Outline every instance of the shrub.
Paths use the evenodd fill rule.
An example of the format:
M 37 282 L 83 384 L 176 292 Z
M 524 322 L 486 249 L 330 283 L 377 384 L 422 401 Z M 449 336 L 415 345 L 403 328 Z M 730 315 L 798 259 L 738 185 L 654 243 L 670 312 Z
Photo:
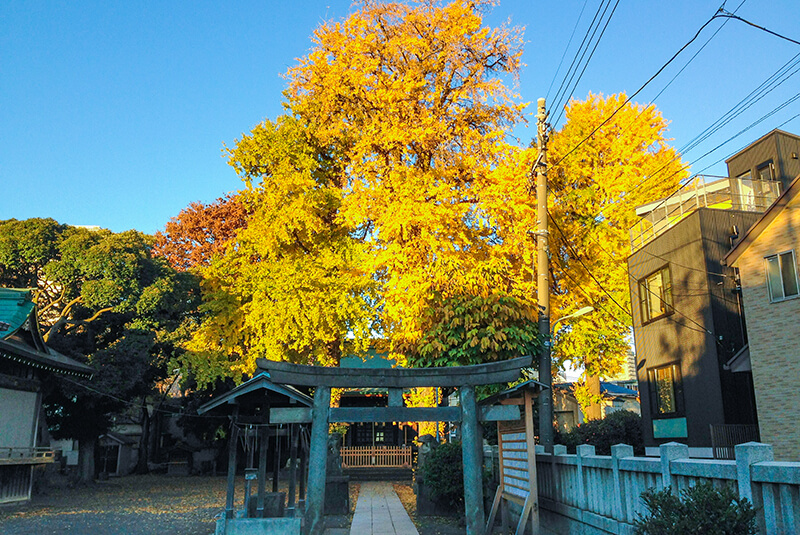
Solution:
M 640 455 L 644 454 L 641 417 L 630 411 L 622 410 L 608 414 L 604 419 L 588 421 L 578 426 L 567 433 L 556 435 L 556 442 L 565 445 L 572 452 L 577 445 L 584 444 L 595 445 L 597 455 L 610 455 L 611 447 L 616 444 L 627 444 L 633 446 L 635 454 Z
M 659 491 L 650 489 L 641 494 L 641 498 L 649 514 L 634 522 L 636 535 L 676 535 L 693 534 L 716 535 L 751 535 L 757 533 L 755 518 L 756 511 L 747 499 L 738 497 L 730 487 L 716 489 L 711 483 L 706 482 L 684 490 L 680 499 L 672 493 L 670 488 Z
M 461 443 L 456 442 L 442 444 L 435 448 L 429 453 L 421 470 L 425 484 L 430 490 L 431 498 L 438 502 L 454 507 L 463 505 L 464 496 L 462 454 Z

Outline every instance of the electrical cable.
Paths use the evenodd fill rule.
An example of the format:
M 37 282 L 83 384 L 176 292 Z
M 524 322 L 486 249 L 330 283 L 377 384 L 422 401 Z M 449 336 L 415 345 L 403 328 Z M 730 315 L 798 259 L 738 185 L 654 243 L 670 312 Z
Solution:
M 549 101 L 549 95 L 552 88 L 560 70 L 563 64 L 565 58 L 573 39 L 583 14 L 588 3 L 588 0 L 584 0 L 584 3 L 566 46 L 563 53 L 558 66 L 556 70 L 552 79 L 545 98 Z
M 607 19 L 598 39 L 597 39 L 591 52 L 582 69 L 580 74 L 569 92 L 569 95 L 563 105 L 559 106 L 559 114 L 553 124 L 558 124 L 566 109 L 566 106 L 569 100 L 572 96 L 588 66 L 616 10 L 620 0 L 616 0 L 613 10 Z
M 107 392 L 104 392 L 84 384 L 70 379 L 61 375 L 57 375 L 58 379 L 68 382 L 97 394 L 103 396 L 113 399 L 126 405 L 142 408 L 138 402 L 124 399 Z M 154 412 L 159 412 L 172 415 L 176 415 L 199 418 L 212 418 L 216 419 L 227 418 L 227 416 L 217 415 L 202 415 L 179 412 L 175 412 L 155 407 Z
M 551 166 L 556 166 L 573 153 L 579 147 L 588 140 L 607 123 L 626 105 L 646 87 L 658 76 L 689 46 L 697 39 L 703 30 L 717 18 L 721 15 L 717 12 L 706 22 L 700 27 L 692 38 L 686 43 L 641 86 L 631 95 L 613 112 L 584 138 L 573 147 L 556 162 Z
M 766 32 L 770 34 L 795 44 L 800 45 L 800 41 L 793 39 L 768 29 L 762 26 L 753 23 L 745 19 L 734 14 L 724 10 L 724 3 L 722 8 L 721 6 L 719 13 L 721 17 L 738 20 L 753 27 Z
M 597 21 L 604 3 L 606 4 L 606 10 L 611 0 L 602 0 L 587 30 L 581 43 L 578 48 L 568 69 L 554 97 L 554 103 L 559 101 L 561 98 L 561 92 L 573 68 L 573 66 L 577 72 L 576 62 L 583 49 L 585 44 L 588 48 L 587 40 L 592 29 Z

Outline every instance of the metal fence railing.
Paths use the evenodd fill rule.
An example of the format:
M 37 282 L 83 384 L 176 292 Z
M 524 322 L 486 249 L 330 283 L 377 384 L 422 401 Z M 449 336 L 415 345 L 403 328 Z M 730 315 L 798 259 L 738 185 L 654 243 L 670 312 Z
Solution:
M 757 442 L 760 440 L 758 426 L 754 425 L 722 424 L 718 425 L 710 425 L 711 441 L 714 458 L 719 459 L 734 459 L 734 446 L 748 442 Z

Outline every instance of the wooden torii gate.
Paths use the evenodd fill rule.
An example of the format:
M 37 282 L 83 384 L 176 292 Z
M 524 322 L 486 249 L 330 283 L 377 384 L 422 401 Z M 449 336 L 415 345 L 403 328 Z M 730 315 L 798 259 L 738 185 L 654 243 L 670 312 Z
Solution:
M 268 372 L 272 381 L 297 386 L 316 386 L 312 408 L 272 409 L 271 421 L 285 423 L 312 422 L 304 528 L 305 535 L 317 535 L 322 532 L 325 495 L 328 427 L 330 423 L 342 422 L 357 423 L 380 422 L 443 421 L 460 422 L 462 431 L 462 449 L 466 527 L 466 535 L 484 535 L 484 521 L 482 475 L 482 437 L 478 422 L 516 420 L 520 418 L 519 407 L 511 405 L 478 407 L 476 400 L 474 386 L 515 381 L 521 376 L 521 368 L 531 366 L 532 357 L 523 357 L 504 361 L 479 365 L 432 368 L 359 369 L 357 373 L 350 369 L 309 366 L 257 359 L 257 367 Z M 403 406 L 402 390 L 416 387 L 453 387 L 459 390 L 460 406 L 451 407 L 408 408 Z M 331 388 L 388 388 L 388 407 L 330 408 Z

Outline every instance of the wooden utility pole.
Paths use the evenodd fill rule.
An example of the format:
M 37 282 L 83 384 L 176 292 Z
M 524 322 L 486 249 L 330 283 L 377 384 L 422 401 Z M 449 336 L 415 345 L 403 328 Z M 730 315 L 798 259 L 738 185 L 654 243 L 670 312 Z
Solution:
M 550 310 L 549 251 L 549 242 L 547 200 L 547 134 L 546 121 L 547 115 L 544 97 L 538 100 L 537 119 L 537 142 L 538 154 L 534 171 L 536 175 L 537 209 L 538 227 L 537 234 L 537 292 L 539 333 L 543 342 L 539 358 L 539 380 L 545 387 L 538 397 L 539 421 L 539 441 L 550 454 L 553 450 L 553 402 L 551 365 Z

